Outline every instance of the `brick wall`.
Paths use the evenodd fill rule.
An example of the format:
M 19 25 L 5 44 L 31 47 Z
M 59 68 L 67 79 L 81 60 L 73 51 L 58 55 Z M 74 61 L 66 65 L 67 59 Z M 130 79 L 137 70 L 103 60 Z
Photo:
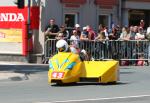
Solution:
M 95 4 L 100 6 L 100 8 L 111 8 L 116 5 L 118 4 L 118 0 L 95 0 Z
M 86 0 L 60 0 L 61 3 L 66 3 L 79 4 L 85 4 L 86 2 Z

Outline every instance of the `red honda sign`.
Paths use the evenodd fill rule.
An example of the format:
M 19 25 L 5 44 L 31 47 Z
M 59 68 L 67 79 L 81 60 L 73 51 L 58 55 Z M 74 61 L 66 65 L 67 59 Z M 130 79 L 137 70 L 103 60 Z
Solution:
M 26 7 L 23 9 L 18 9 L 17 7 L 11 6 L 7 6 L 5 7 L 0 7 L 0 28 L 22 28 L 22 22 L 27 21 L 27 17 L 28 13 L 27 11 L 27 7 Z M 31 13 L 30 11 L 31 15 L 30 17 L 31 21 L 31 29 L 38 29 L 39 27 L 39 7 L 31 7 Z

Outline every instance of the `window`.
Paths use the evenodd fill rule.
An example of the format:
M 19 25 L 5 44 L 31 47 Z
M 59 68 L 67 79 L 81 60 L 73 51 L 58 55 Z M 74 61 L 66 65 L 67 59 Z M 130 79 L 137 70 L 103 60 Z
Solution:
M 69 27 L 73 28 L 76 23 L 77 23 L 78 19 L 78 14 L 76 13 L 70 13 L 68 14 L 69 13 L 65 14 L 65 20 L 64 21 L 67 27 Z
M 149 26 L 150 22 L 150 10 L 130 10 L 129 13 L 129 25 L 139 26 L 138 25 L 140 24 L 140 20 L 143 19 L 145 22 L 145 28 L 143 29 L 145 29 Z
M 109 16 L 107 15 L 99 15 L 99 21 L 98 19 L 99 24 L 101 24 L 108 27 L 109 25 Z

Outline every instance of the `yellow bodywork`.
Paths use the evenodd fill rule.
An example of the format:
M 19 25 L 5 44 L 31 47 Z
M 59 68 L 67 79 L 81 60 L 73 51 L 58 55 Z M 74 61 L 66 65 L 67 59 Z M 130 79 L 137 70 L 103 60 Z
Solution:
M 80 77 L 83 78 L 98 78 L 98 82 L 105 83 L 112 82 L 116 82 L 119 78 L 119 69 L 118 65 L 119 67 L 118 61 L 110 60 L 112 61 L 84 61 L 82 67 L 81 66 L 82 70 L 82 73 Z
M 113 82 L 117 82 L 119 78 L 119 65 L 118 61 L 113 60 L 105 61 L 81 61 L 79 56 L 78 54 L 59 52 L 59 53 L 54 56 L 55 57 L 50 58 L 49 63 L 48 80 L 49 83 L 53 82 L 56 83 L 60 83 L 58 82 L 65 83 L 78 82 L 84 80 L 92 79 L 96 79 L 96 82 L 105 83 Z

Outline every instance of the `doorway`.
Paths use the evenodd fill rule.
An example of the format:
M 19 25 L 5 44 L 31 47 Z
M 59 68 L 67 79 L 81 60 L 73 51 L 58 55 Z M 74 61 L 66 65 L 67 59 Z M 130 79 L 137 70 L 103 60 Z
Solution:
M 150 11 L 148 10 L 130 10 L 129 13 L 129 27 L 131 25 L 135 26 L 139 26 L 140 22 L 140 20 L 144 20 L 145 21 L 145 25 L 144 28 L 147 28 L 150 24 Z

